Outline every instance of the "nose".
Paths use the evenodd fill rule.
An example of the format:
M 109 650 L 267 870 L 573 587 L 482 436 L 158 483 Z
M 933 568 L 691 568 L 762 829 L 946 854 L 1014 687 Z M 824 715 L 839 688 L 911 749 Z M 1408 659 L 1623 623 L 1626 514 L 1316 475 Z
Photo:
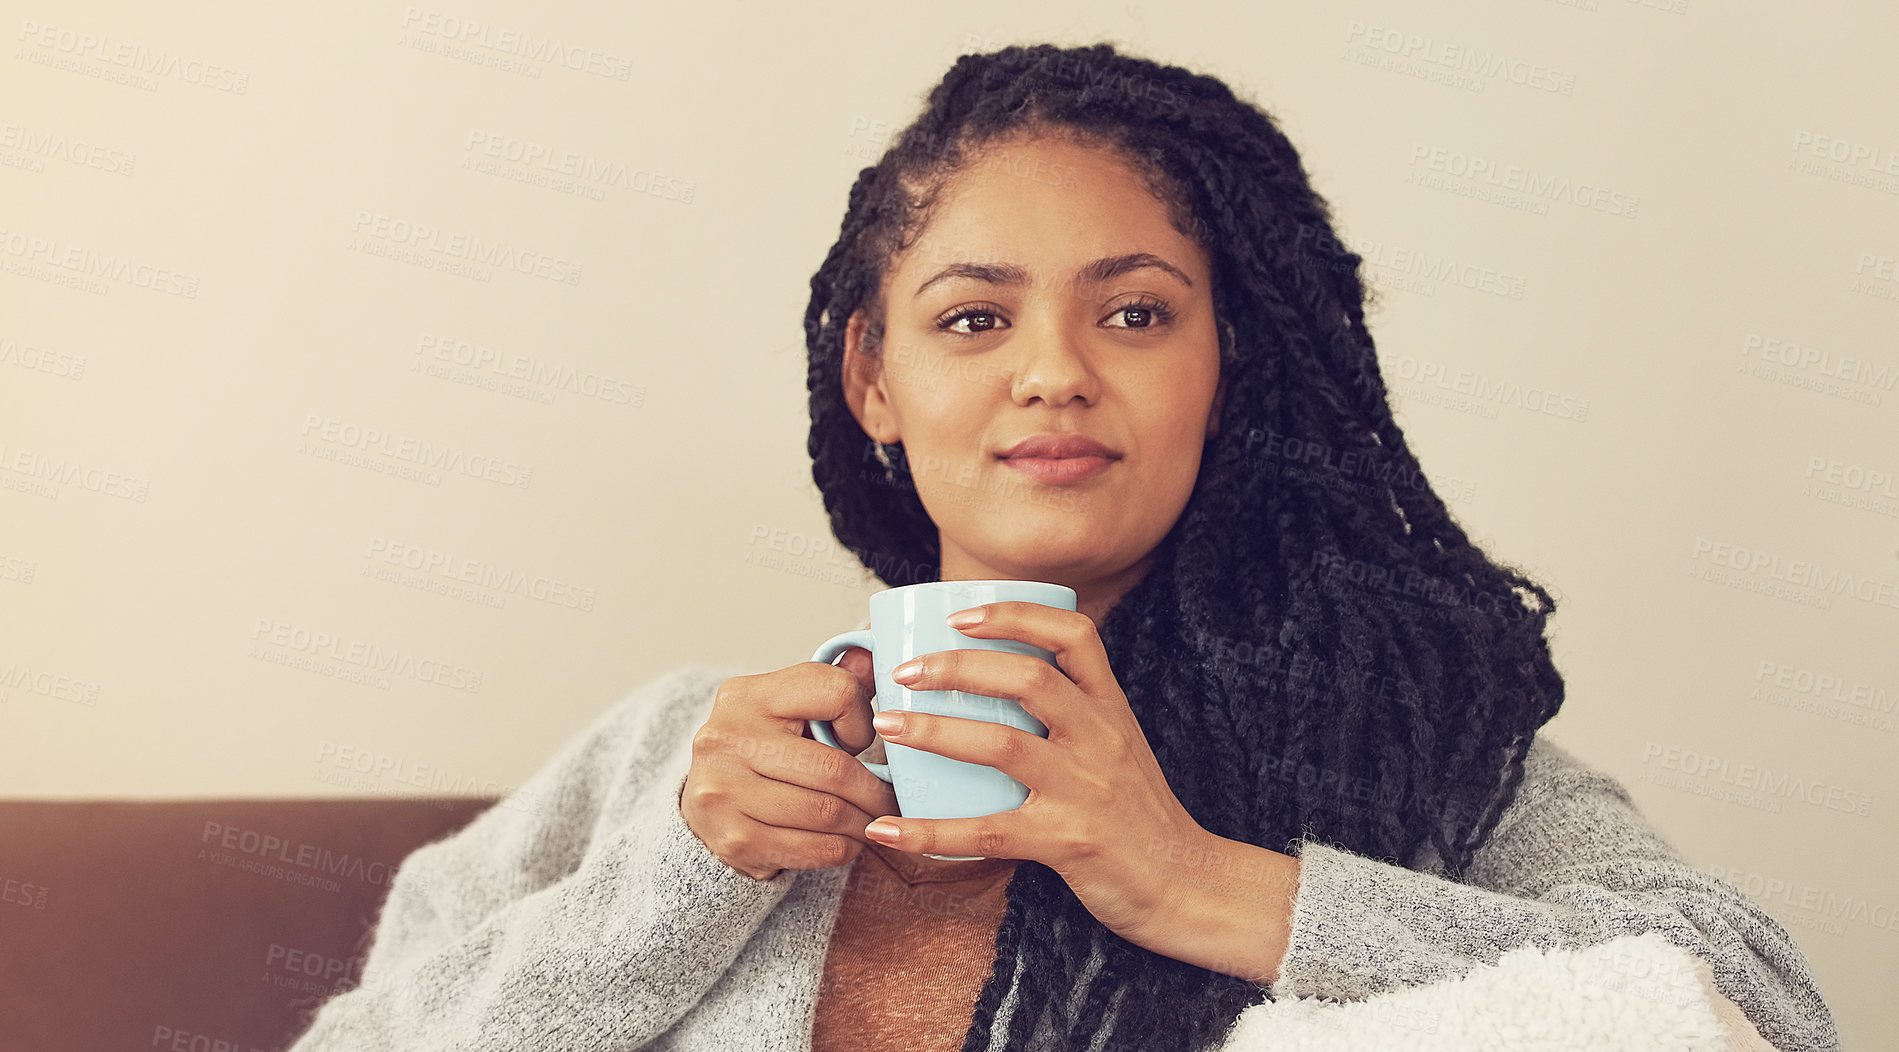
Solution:
M 1091 406 L 1099 400 L 1100 378 L 1089 359 L 1084 336 L 1070 329 L 1071 323 L 1055 317 L 1051 312 L 1024 326 L 1008 344 L 1008 353 L 1016 356 L 1008 373 L 1011 398 L 1017 405 L 1026 406 L 1038 398 L 1051 407 L 1061 407 L 1078 397 Z

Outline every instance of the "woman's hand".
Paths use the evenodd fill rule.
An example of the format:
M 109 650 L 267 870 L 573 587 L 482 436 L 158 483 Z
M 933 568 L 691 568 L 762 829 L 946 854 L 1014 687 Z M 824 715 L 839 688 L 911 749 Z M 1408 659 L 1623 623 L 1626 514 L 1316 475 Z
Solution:
M 829 868 L 853 861 L 867 842 L 863 831 L 872 816 L 899 809 L 893 790 L 852 755 L 805 736 L 808 719 L 831 720 L 838 739 L 856 752 L 868 747 L 873 737 L 870 722 L 873 675 L 869 651 L 850 647 L 838 666 L 806 661 L 774 672 L 729 678 L 719 688 L 709 717 L 692 739 L 692 759 L 679 803 L 686 825 L 721 861 L 759 880 L 770 879 L 783 869 Z
M 1174 795 L 1116 679 L 1093 622 L 1084 614 L 1027 602 L 995 602 L 950 616 L 949 623 L 971 637 L 1012 639 L 1053 652 L 1060 669 L 1030 655 L 963 648 L 922 655 L 893 669 L 893 679 L 912 690 L 957 690 L 1016 701 L 1050 731 L 1046 740 L 1021 729 L 974 719 L 889 710 L 878 714 L 875 726 L 887 741 L 1002 770 L 1029 788 L 1027 801 L 1013 810 L 971 819 L 897 818 L 894 807 L 866 831 L 880 842 L 909 852 L 1024 859 L 1040 862 L 1059 873 L 1090 912 L 1108 928 L 1129 941 L 1169 954 L 1177 936 L 1161 930 L 1193 912 L 1175 899 L 1197 882 L 1177 879 L 1172 863 L 1190 848 L 1198 859 L 1214 842 L 1227 843 L 1201 828 Z M 983 615 L 979 623 L 958 620 L 970 613 Z M 877 835 L 886 824 L 897 831 L 889 837 Z

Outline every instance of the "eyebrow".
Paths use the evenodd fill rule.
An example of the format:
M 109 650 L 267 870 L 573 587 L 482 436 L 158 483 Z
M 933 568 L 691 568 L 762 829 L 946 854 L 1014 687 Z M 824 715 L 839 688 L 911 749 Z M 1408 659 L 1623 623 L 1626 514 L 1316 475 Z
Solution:
M 1099 283 L 1138 269 L 1155 268 L 1170 273 L 1191 288 L 1194 282 L 1183 271 L 1152 253 L 1139 252 L 1101 258 L 1088 263 L 1077 271 L 1077 280 L 1083 284 Z M 1029 278 L 1025 269 L 1015 264 L 990 264 L 967 262 L 952 264 L 923 282 L 913 295 L 920 296 L 931 286 L 939 281 L 955 278 L 969 278 L 993 284 L 1017 286 L 1029 284 Z

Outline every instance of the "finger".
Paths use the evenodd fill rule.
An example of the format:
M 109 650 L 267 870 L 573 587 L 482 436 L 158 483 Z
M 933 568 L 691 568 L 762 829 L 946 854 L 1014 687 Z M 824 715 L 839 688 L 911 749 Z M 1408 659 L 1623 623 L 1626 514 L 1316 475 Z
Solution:
M 761 738 L 751 756 L 746 757 L 752 770 L 765 778 L 841 798 L 867 812 L 894 811 L 898 806 L 893 788 L 868 770 L 861 761 L 839 749 L 809 739 L 799 738 L 775 730 Z
M 855 676 L 866 691 L 873 693 L 875 689 L 874 676 L 874 658 L 867 648 L 852 646 L 845 649 L 836 664 L 847 669 Z
M 913 678 L 895 680 L 911 691 L 959 691 L 974 696 L 963 699 L 964 711 L 973 717 L 988 718 L 1000 712 L 990 698 L 1014 701 L 1056 735 L 1059 730 L 1072 737 L 1078 723 L 1097 713 L 1079 686 L 1046 662 L 1032 656 L 1010 652 L 970 649 L 934 651 L 913 658 L 921 672 Z
M 885 733 L 886 741 L 972 763 L 994 767 L 1032 789 L 1051 790 L 1067 757 L 1060 747 L 1031 732 L 1003 724 L 974 719 L 910 711 L 892 712 L 902 720 L 902 728 Z
M 1007 811 L 995 815 L 956 819 L 910 819 L 894 816 L 880 816 L 878 822 L 893 825 L 898 829 L 894 836 L 872 836 L 875 842 L 911 853 L 992 858 L 1036 859 L 1035 848 L 1021 835 L 1015 811 Z
M 854 753 L 867 749 L 876 734 L 870 723 L 874 693 L 870 677 L 860 677 L 848 668 L 808 661 L 784 670 L 778 675 L 784 685 L 774 684 L 774 696 L 764 704 L 768 714 L 784 720 L 808 739 L 808 720 L 830 720 L 833 734 Z
M 875 687 L 873 658 L 870 651 L 861 647 L 848 647 L 836 664 L 852 674 L 860 685 L 864 702 L 863 706 L 850 708 L 842 719 L 833 723 L 833 729 L 838 739 L 855 753 L 869 748 L 875 733 L 869 721 L 874 707 Z
M 769 879 L 782 869 L 808 870 L 829 868 L 853 862 L 864 848 L 862 840 L 839 834 L 777 827 L 742 817 L 730 835 L 732 856 L 713 851 L 736 868 L 757 879 Z
M 1085 692 L 1092 695 L 1106 692 L 1118 687 L 1095 624 L 1087 615 L 1042 604 L 1018 601 L 1002 601 L 969 608 L 984 612 L 983 621 L 957 631 L 976 638 L 1008 638 L 1052 652 L 1061 671 Z
M 755 790 L 742 796 L 739 806 L 740 813 L 768 826 L 843 835 L 868 843 L 863 831 L 875 815 L 847 799 L 818 791 L 760 777 Z

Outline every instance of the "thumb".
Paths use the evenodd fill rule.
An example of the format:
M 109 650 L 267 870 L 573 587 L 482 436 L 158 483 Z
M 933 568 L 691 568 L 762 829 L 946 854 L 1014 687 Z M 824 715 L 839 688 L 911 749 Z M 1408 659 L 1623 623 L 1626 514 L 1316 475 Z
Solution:
M 855 677 L 863 691 L 864 706 L 861 710 L 855 709 L 833 723 L 833 731 L 841 742 L 855 753 L 868 748 L 873 740 L 874 732 L 869 723 L 870 712 L 875 708 L 874 662 L 870 651 L 861 647 L 851 647 L 846 649 L 837 664 L 848 671 Z
M 875 690 L 873 658 L 870 651 L 864 648 L 853 646 L 846 649 L 837 664 L 851 672 L 868 692 L 874 694 Z

